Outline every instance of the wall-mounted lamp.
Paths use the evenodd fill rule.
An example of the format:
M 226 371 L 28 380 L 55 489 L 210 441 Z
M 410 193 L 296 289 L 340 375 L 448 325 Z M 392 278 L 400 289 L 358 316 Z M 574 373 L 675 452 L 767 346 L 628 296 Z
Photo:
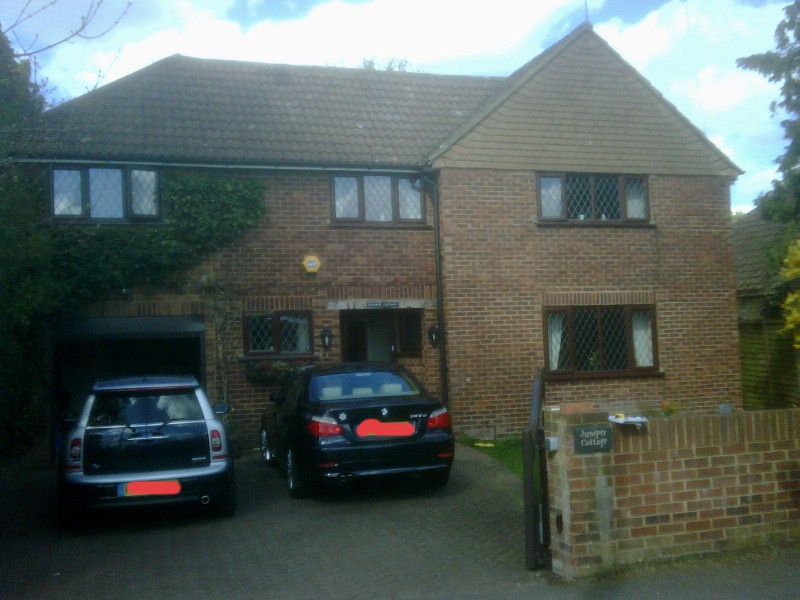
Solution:
M 330 349 L 332 342 L 332 331 L 326 327 L 321 330 L 320 335 L 320 341 L 322 346 L 324 350 Z
M 428 338 L 432 347 L 437 348 L 439 344 L 440 336 L 440 332 L 439 327 L 434 325 L 430 327 L 427 331 Z

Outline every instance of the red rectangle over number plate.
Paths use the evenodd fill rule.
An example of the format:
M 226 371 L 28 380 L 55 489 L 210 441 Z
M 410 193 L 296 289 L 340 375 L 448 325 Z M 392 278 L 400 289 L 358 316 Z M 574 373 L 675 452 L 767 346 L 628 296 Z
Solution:
M 164 480 L 160 481 L 146 481 L 130 482 L 125 485 L 125 496 L 167 495 L 177 495 L 181 490 L 180 482 L 176 480 Z
M 413 423 L 407 422 L 393 422 L 387 423 L 381 422 L 375 419 L 366 419 L 359 424 L 356 429 L 357 435 L 362 438 L 374 436 L 375 437 L 408 437 L 413 435 L 415 431 L 415 427 Z

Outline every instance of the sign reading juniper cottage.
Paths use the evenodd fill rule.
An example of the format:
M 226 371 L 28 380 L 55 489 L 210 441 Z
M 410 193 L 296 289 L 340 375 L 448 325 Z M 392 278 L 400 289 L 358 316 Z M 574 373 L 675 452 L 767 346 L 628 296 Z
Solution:
M 610 452 L 612 445 L 612 433 L 611 426 L 606 424 L 600 424 L 591 426 L 575 427 L 573 430 L 573 441 L 576 454 L 587 454 L 603 452 Z

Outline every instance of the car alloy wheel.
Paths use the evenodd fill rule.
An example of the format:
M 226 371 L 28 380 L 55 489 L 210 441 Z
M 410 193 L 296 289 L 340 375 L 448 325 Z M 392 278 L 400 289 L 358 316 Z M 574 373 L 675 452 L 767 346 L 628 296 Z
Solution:
M 262 428 L 260 434 L 260 447 L 262 459 L 265 465 L 270 465 L 274 464 L 274 457 L 269 444 L 269 438 L 268 434 L 266 430 Z

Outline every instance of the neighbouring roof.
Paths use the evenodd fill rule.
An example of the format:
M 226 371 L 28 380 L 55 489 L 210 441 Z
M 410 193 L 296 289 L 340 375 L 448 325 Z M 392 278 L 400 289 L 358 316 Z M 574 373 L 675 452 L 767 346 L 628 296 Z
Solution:
M 233 166 L 302 166 L 384 168 L 420 168 L 432 162 L 436 166 L 612 171 L 735 176 L 742 172 L 594 32 L 586 23 L 506 78 L 439 75 L 340 68 L 278 65 L 172 56 L 46 112 L 44 136 L 35 147 L 36 158 L 202 164 Z
M 760 210 L 757 208 L 737 218 L 733 221 L 732 236 L 734 251 L 737 293 L 741 296 L 766 296 L 771 294 L 780 283 L 775 277 L 769 277 L 770 252 L 774 245 L 781 240 L 785 227 L 783 223 L 767 220 L 762 217 Z

